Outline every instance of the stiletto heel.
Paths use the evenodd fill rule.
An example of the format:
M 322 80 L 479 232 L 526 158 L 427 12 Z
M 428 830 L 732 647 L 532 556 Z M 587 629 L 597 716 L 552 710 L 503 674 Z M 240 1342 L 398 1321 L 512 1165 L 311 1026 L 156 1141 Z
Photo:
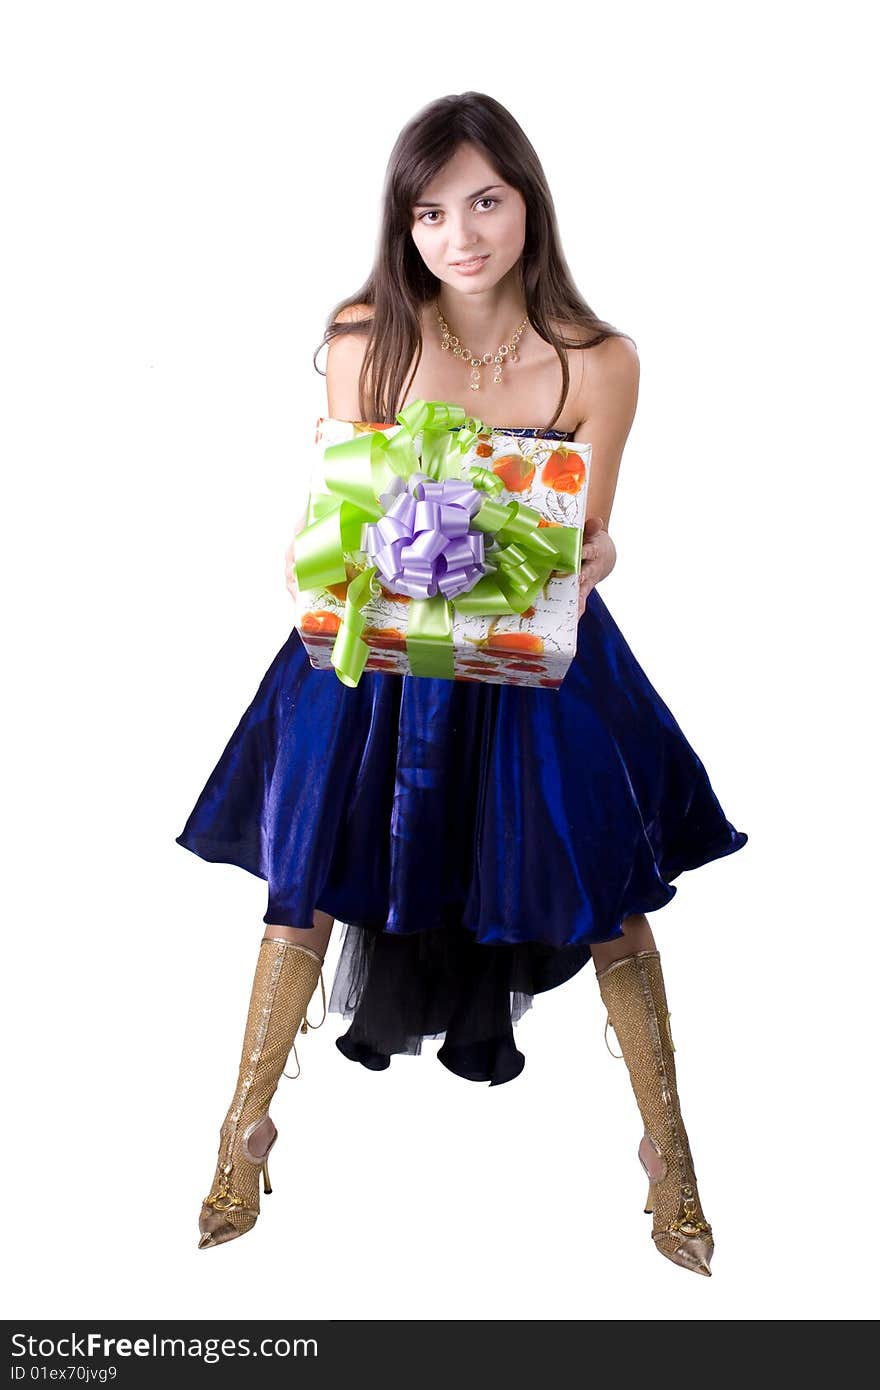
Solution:
M 654 1215 L 652 1237 L 659 1251 L 674 1263 L 706 1276 L 711 1275 L 710 1263 L 714 1250 L 713 1230 L 702 1213 L 688 1137 L 683 1122 L 677 1090 L 673 1043 L 659 951 L 640 951 L 617 960 L 597 974 L 599 989 L 628 1070 L 645 1129 L 638 1155 L 650 1182 L 645 1211 Z
M 251 1231 L 260 1213 L 260 1172 L 265 1193 L 271 1193 L 267 1159 L 278 1133 L 268 1110 L 300 1026 L 306 1031 L 305 1015 L 319 978 L 324 993 L 323 958 L 311 949 L 284 938 L 262 938 L 252 990 L 235 1095 L 221 1129 L 221 1141 L 213 1187 L 203 1202 L 199 1222 L 199 1249 L 219 1245 Z

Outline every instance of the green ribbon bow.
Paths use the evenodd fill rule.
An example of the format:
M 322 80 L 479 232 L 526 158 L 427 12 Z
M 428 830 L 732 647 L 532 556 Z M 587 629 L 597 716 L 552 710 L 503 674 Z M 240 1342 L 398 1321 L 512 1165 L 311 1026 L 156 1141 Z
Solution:
M 497 544 L 489 558 L 498 568 L 452 600 L 440 594 L 424 600 L 411 600 L 406 645 L 412 675 L 454 679 L 453 608 L 476 616 L 521 613 L 530 606 L 553 571 L 577 572 L 580 562 L 582 528 L 573 525 L 539 528 L 540 512 L 519 502 L 495 500 L 504 487 L 501 479 L 486 468 L 461 463 L 483 428 L 481 421 L 453 403 L 419 399 L 396 414 L 401 427 L 392 437 L 374 430 L 324 450 L 325 482 L 329 492 L 310 494 L 306 526 L 295 540 L 295 573 L 300 589 L 323 588 L 346 580 L 345 554 L 361 549 L 362 525 L 378 521 L 385 513 L 379 499 L 396 476 L 406 480 L 418 469 L 437 483 L 447 478 L 463 478 L 487 495 L 470 525 L 495 537 Z M 377 566 L 367 566 L 348 586 L 344 615 L 330 658 L 339 678 L 347 687 L 357 686 L 371 650 L 360 636 L 366 624 L 361 610 L 380 589 Z

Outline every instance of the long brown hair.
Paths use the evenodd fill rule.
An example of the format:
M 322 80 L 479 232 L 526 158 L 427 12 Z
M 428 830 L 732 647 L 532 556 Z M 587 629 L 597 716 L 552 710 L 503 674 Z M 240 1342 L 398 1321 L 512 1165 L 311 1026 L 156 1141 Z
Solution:
M 358 384 L 360 419 L 375 422 L 394 422 L 410 363 L 414 374 L 422 353 L 420 306 L 438 295 L 441 282 L 426 266 L 412 238 L 412 206 L 427 185 L 466 140 L 479 147 L 504 181 L 518 190 L 527 204 L 525 242 L 519 265 L 521 284 L 531 325 L 556 350 L 562 369 L 562 391 L 548 429 L 552 429 L 566 401 L 570 377 L 565 348 L 591 348 L 610 337 L 629 337 L 596 315 L 576 288 L 562 250 L 554 206 L 546 177 L 534 148 L 513 116 L 491 96 L 472 91 L 438 98 L 419 111 L 400 132 L 388 162 L 383 191 L 381 226 L 373 268 L 362 287 L 333 308 L 312 364 L 322 348 L 339 334 L 356 333 L 368 337 Z M 336 323 L 340 311 L 357 303 L 373 307 L 373 316 Z M 577 331 L 574 339 L 558 335 L 553 321 Z

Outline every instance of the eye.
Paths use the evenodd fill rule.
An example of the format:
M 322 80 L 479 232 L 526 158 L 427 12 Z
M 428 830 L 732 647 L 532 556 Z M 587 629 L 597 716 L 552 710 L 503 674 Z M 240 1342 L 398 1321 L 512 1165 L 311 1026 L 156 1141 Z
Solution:
M 439 215 L 440 209 L 430 209 L 419 216 L 419 221 L 426 225 L 436 225 L 436 222 L 427 222 L 426 219 L 435 215 Z M 494 205 L 500 203 L 500 199 L 487 195 L 475 201 L 474 207 L 478 207 L 481 204 L 489 203 Z

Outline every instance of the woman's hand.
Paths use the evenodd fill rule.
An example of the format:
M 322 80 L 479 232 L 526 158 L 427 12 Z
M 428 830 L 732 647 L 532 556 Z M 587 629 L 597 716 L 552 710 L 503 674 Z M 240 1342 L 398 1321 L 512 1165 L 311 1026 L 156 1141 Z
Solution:
M 579 578 L 578 621 L 583 615 L 589 595 L 595 585 L 610 574 L 616 562 L 616 548 L 605 527 L 604 519 L 600 517 L 587 518 L 584 528 L 582 552 L 582 562 Z

